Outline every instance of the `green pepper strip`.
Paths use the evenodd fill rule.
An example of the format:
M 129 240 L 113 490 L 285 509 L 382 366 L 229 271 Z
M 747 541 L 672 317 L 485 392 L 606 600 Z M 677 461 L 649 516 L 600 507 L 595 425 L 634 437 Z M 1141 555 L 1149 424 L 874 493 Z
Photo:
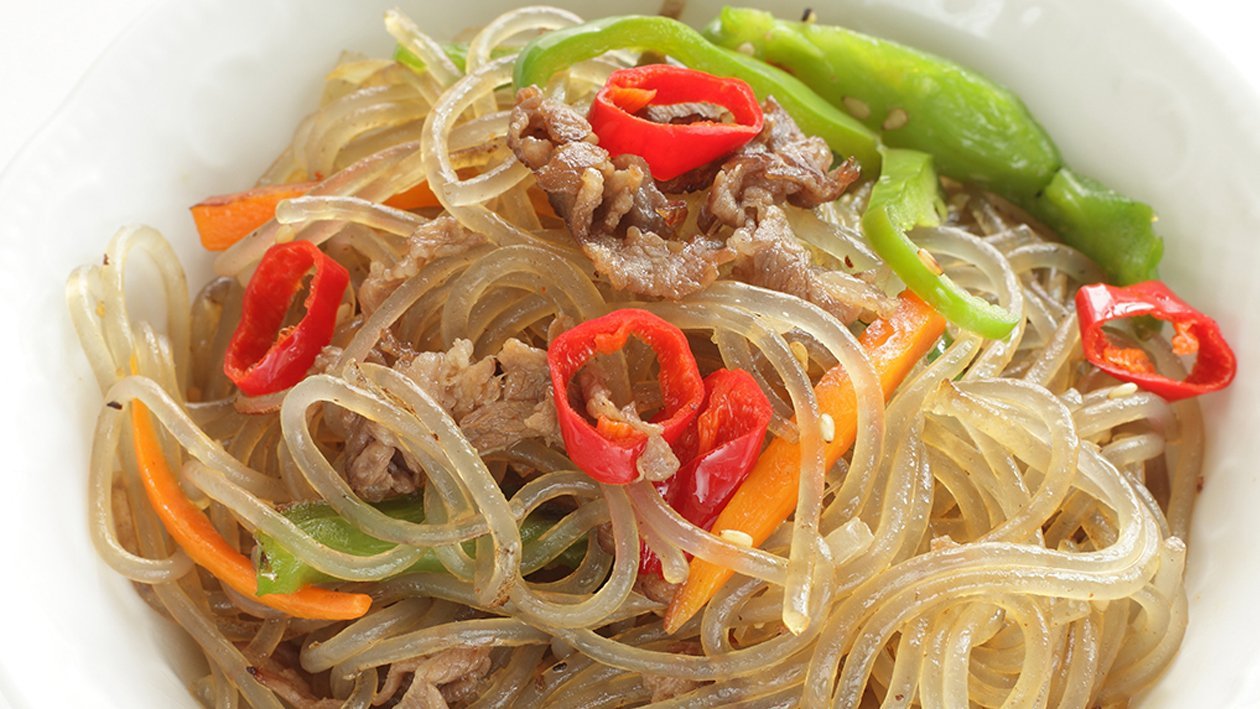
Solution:
M 1063 240 L 1098 263 L 1113 281 L 1126 284 L 1155 278 L 1163 243 L 1153 230 L 1151 208 L 1063 168 L 1056 146 L 1016 95 L 982 76 L 936 56 L 839 27 L 778 20 L 765 11 L 727 7 L 706 31 L 706 36 L 720 46 L 750 50 L 754 56 L 790 72 L 835 105 L 850 111 L 892 146 L 919 149 L 933 155 L 941 174 L 987 187 L 1028 210 L 1058 232 Z
M 719 76 L 736 77 L 748 83 L 761 101 L 772 95 L 806 133 L 824 138 L 834 153 L 856 158 L 864 171 L 873 176 L 878 169 L 880 159 L 874 134 L 856 120 L 830 104 L 798 79 L 783 71 L 735 51 L 716 46 L 686 24 L 661 16 L 622 16 L 606 18 L 547 33 L 533 40 L 521 51 L 515 67 L 515 83 L 518 88 L 545 84 L 555 73 L 609 51 L 626 49 L 650 51 L 671 56 L 691 68 Z
M 1163 242 L 1153 231 L 1155 216 L 1151 207 L 1118 194 L 1094 180 L 1077 174 L 1064 166 L 1053 178 L 1030 208 L 1035 215 L 1057 232 L 1064 242 L 1086 254 L 1103 268 L 1111 282 L 1127 285 L 1155 279 L 1163 252 Z
M 396 544 L 378 539 L 361 531 L 323 502 L 301 502 L 288 507 L 281 512 L 304 531 L 322 544 L 339 551 L 360 556 L 369 556 L 383 553 L 395 548 Z M 259 594 L 290 593 L 310 584 L 334 581 L 338 579 L 308 565 L 270 535 L 259 533 L 257 539 L 262 551 L 257 576 Z M 423 522 L 422 504 L 418 497 L 407 497 L 384 502 L 373 506 L 391 517 L 415 523 Z M 556 519 L 536 514 L 525 519 L 520 529 L 522 542 L 527 544 L 537 539 L 556 524 Z M 446 570 L 432 549 L 428 549 L 414 564 L 400 573 L 429 572 L 440 573 Z M 585 555 L 585 544 L 578 543 L 571 546 L 554 559 L 553 564 L 574 569 Z M 462 544 L 466 553 L 475 557 L 475 539 Z
M 873 248 L 912 291 L 955 325 L 994 339 L 1005 337 L 1018 321 L 1018 316 L 967 292 L 941 273 L 927 253 L 920 250 L 905 233 L 913 227 L 939 225 L 939 213 L 943 208 L 938 191 L 938 182 L 930 155 L 916 150 L 883 148 L 883 171 L 872 191 L 862 222 L 863 229 Z

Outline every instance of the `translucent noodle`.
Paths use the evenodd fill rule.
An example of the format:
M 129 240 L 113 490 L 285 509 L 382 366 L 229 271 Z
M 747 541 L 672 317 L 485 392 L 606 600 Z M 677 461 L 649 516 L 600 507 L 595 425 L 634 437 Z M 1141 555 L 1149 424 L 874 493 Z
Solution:
M 962 288 L 1023 316 L 1007 338 L 995 342 L 956 328 L 888 396 L 859 338 L 865 323 L 894 311 L 899 286 L 859 228 L 869 183 L 816 210 L 783 204 L 792 237 L 820 264 L 850 264 L 825 277 L 858 318 L 848 323 L 800 297 L 746 283 L 741 268 L 723 265 L 716 283 L 678 300 L 646 298 L 615 288 L 583 252 L 508 144 L 515 51 L 541 33 L 582 22 L 565 9 L 525 6 L 469 33 L 464 70 L 422 28 L 397 10 L 386 13 L 385 28 L 425 69 L 347 54 L 326 80 L 324 97 L 258 184 L 303 183 L 304 195 L 280 202 L 271 220 L 213 259 L 218 277 L 190 297 L 184 272 L 164 238 L 147 226 L 120 230 L 101 263 L 75 270 L 65 287 L 69 312 L 102 397 L 87 474 L 91 542 L 106 565 L 135 584 L 146 601 L 181 626 L 206 657 L 207 670 L 188 684 L 196 700 L 217 706 L 374 706 L 442 701 L 469 707 L 554 706 L 1121 706 L 1157 679 L 1178 648 L 1190 612 L 1182 579 L 1206 433 L 1195 401 L 1173 402 L 1119 383 L 1084 363 L 1073 296 L 1078 285 L 1101 279 L 1097 266 L 977 188 L 944 183 L 950 211 L 943 224 L 910 234 Z M 685 332 L 704 375 L 721 367 L 748 370 L 772 404 L 769 434 L 796 444 L 801 459 L 795 513 L 760 546 L 692 524 L 647 479 L 616 487 L 594 481 L 569 459 L 557 430 L 545 350 L 556 333 L 623 307 L 645 308 Z M 330 343 L 301 382 L 282 391 L 245 398 L 223 374 L 224 353 L 241 317 L 244 285 L 271 245 L 297 239 L 316 244 L 351 274 Z M 147 407 L 182 492 L 210 521 L 226 548 L 261 563 L 263 534 L 327 589 L 368 594 L 372 606 L 361 618 L 333 621 L 288 617 L 197 567 L 166 533 L 142 482 L 129 411 L 135 402 Z M 583 371 L 647 421 L 662 407 L 656 356 L 634 342 Z M 669 636 L 661 618 L 695 558 L 735 572 L 698 615 Z M 814 386 L 833 367 L 844 371 L 855 403 L 853 447 L 833 467 L 823 461 L 836 422 Z M 637 54 L 616 51 L 561 72 L 542 90 L 582 109 L 613 69 L 640 61 Z M 165 309 L 152 325 L 131 308 L 139 286 L 128 265 L 141 253 L 156 267 L 147 296 Z M 355 552 L 299 519 L 315 509 L 377 545 Z M 1183 359 L 1159 338 L 1139 343 L 1161 371 L 1185 374 Z M 405 211 L 385 201 L 424 182 L 438 205 Z M 639 572 L 644 546 L 662 561 L 659 579 Z M 406 516 L 387 510 L 390 497 L 414 501 Z

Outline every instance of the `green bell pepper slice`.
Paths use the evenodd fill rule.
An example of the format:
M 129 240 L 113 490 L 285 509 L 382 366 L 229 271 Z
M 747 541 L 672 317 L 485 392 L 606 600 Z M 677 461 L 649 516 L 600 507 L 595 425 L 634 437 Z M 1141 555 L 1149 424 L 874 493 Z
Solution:
M 1057 173 L 1031 206 L 1031 212 L 1057 232 L 1064 242 L 1087 255 L 1102 267 L 1110 281 L 1122 285 L 1129 285 L 1155 278 L 1163 251 L 1163 243 L 1153 230 L 1155 216 L 1151 207 L 1115 192 L 1095 180 L 1078 174 L 1065 167 Z
M 395 543 L 378 539 L 362 532 L 324 502 L 300 502 L 286 507 L 282 513 L 306 533 L 332 549 L 359 556 L 369 556 L 384 553 L 396 547 Z M 261 550 L 257 579 L 259 594 L 290 593 L 310 584 L 337 581 L 335 577 L 318 570 L 296 556 L 273 537 L 259 532 L 256 537 Z M 373 506 L 393 518 L 415 523 L 424 522 L 421 498 L 412 496 L 389 500 Z M 540 514 L 527 517 L 520 529 L 523 543 L 530 543 L 556 524 L 557 520 Z M 442 573 L 446 571 L 433 549 L 427 549 L 415 563 L 399 574 L 421 572 Z M 563 551 L 552 563 L 569 568 L 576 568 L 585 554 L 585 545 L 578 543 Z M 475 557 L 475 540 L 462 543 L 465 552 Z
M 913 243 L 906 233 L 916 226 L 933 226 L 939 224 L 944 207 L 940 197 L 932 156 L 916 150 L 885 148 L 883 152 L 883 170 L 872 191 L 867 208 L 862 218 L 862 226 L 868 240 L 876 252 L 892 269 L 907 287 L 953 324 L 993 339 L 1005 337 L 1018 322 L 1019 316 L 969 293 L 939 271 L 928 253 Z
M 984 186 L 1009 196 L 1032 197 L 1051 179 L 1061 162 L 1056 146 L 1016 95 L 986 78 L 953 63 L 915 49 L 836 26 L 780 20 L 761 10 L 726 7 L 704 33 L 714 43 L 732 49 L 743 47 L 759 59 L 787 70 L 832 104 L 844 108 L 879 135 L 887 145 L 930 152 L 941 175 Z
M 885 144 L 929 152 L 942 175 L 983 186 L 1023 207 L 1058 232 L 1064 241 L 1096 261 L 1112 280 L 1124 284 L 1156 278 L 1163 242 L 1154 232 L 1151 207 L 1119 194 L 1062 166 L 1057 147 L 1015 94 L 980 75 L 943 58 L 836 26 L 778 20 L 765 11 L 726 7 L 706 30 L 706 36 L 717 44 L 746 51 L 793 74 L 836 106 L 844 107 L 880 135 Z

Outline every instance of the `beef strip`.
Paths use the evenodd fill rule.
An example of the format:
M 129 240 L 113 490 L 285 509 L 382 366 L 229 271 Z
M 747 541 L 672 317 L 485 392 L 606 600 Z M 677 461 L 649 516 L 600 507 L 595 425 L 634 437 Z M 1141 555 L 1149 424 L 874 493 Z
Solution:
M 364 316 L 374 312 L 380 305 L 402 282 L 418 274 L 421 269 L 434 259 L 461 253 L 486 242 L 485 238 L 464 228 L 451 216 L 443 215 L 418 227 L 406 241 L 407 250 L 396 264 L 387 265 L 374 261 L 371 265 L 369 274 L 360 287 L 358 297 Z
M 733 232 L 727 243 L 739 256 L 736 262 L 735 275 L 745 282 L 799 297 L 820 307 L 845 323 L 854 322 L 864 309 L 862 303 L 883 295 L 875 286 L 838 271 L 833 271 L 813 264 L 811 254 L 795 237 L 785 214 L 779 206 L 766 206 L 756 209 L 757 217 Z M 855 299 L 851 294 L 854 288 L 873 291 L 869 297 Z
M 640 157 L 625 155 L 610 159 L 581 115 L 565 103 L 544 97 L 536 88 L 521 90 L 511 118 L 508 141 L 518 158 L 535 172 L 538 182 L 598 270 L 618 289 L 638 294 L 676 299 L 701 290 L 718 277 L 718 267 L 734 260 L 734 274 L 743 281 L 797 296 L 819 306 L 848 324 L 863 312 L 862 302 L 878 300 L 879 292 L 869 283 L 814 265 L 811 253 L 795 236 L 782 208 L 787 204 L 807 210 L 838 198 L 859 176 L 858 166 L 852 159 L 831 170 L 832 154 L 824 139 L 807 136 L 772 97 L 763 104 L 764 125 L 760 134 L 723 161 L 715 161 L 664 183 L 654 183 Z M 684 241 L 677 236 L 679 207 L 663 194 L 709 189 L 698 218 L 699 233 Z M 707 108 L 681 104 L 656 117 L 666 120 L 686 120 Z M 732 229 L 725 241 L 718 233 Z M 855 288 L 866 297 L 854 299 Z
M 769 97 L 763 106 L 764 124 L 761 133 L 723 162 L 714 176 L 708 198 L 698 220 L 702 229 L 711 229 L 719 223 L 738 229 L 756 218 L 756 208 L 786 203 L 802 208 L 810 209 L 838 198 L 860 175 L 859 166 L 851 158 L 831 171 L 832 154 L 824 139 L 805 135 L 778 103 Z
M 814 264 L 811 253 L 795 236 L 782 207 L 785 203 L 808 209 L 838 198 L 860 173 L 852 159 L 831 171 L 832 152 L 821 138 L 805 136 L 786 112 L 771 98 L 764 105 L 764 126 L 761 133 L 724 162 L 713 178 L 711 188 L 698 220 L 702 229 L 715 230 L 723 225 L 734 229 L 726 244 L 737 252 L 735 274 L 746 282 L 793 295 L 814 303 L 847 324 L 857 318 L 864 308 L 849 295 L 856 288 L 878 291 L 873 286 Z
M 707 121 L 721 123 L 729 123 L 734 121 L 733 114 L 723 106 L 708 102 L 687 102 L 670 104 L 650 104 L 636 114 L 652 122 L 664 124 L 687 124 L 699 121 Z
M 463 433 L 482 454 L 506 448 L 523 439 L 540 438 L 550 445 L 559 445 L 561 439 L 555 417 L 545 352 L 510 338 L 497 354 L 474 362 L 471 342 L 459 339 L 447 352 L 424 352 L 399 359 L 393 367 L 416 382 L 459 424 Z M 353 414 L 343 425 L 347 433 L 343 467 L 351 488 L 368 502 L 414 492 L 420 484 L 420 465 L 403 452 L 393 434 L 378 424 Z
M 446 709 L 449 703 L 467 697 L 480 681 L 487 676 L 492 666 L 489 647 L 454 647 L 434 654 L 392 663 L 378 695 L 393 697 L 402 686 L 407 676 L 411 677 L 410 683 L 395 709 Z
M 251 674 L 262 684 L 272 691 L 291 706 L 307 709 L 338 709 L 344 702 L 330 698 L 319 698 L 304 675 L 293 667 L 267 656 L 252 656 L 250 660 Z
M 594 420 L 604 419 L 627 426 L 647 436 L 646 446 L 636 461 L 636 470 L 643 479 L 654 481 L 663 480 L 673 475 L 680 468 L 680 463 L 669 444 L 663 438 L 664 426 L 643 419 L 639 408 L 652 399 L 648 397 L 643 400 L 637 398 L 619 408 L 613 400 L 611 390 L 605 383 L 603 371 L 596 362 L 578 371 L 574 392 L 584 403 L 587 415 Z
M 545 98 L 535 86 L 520 90 L 509 124 L 508 143 L 520 161 L 534 171 L 539 186 L 547 193 L 550 203 L 601 274 L 609 278 L 614 287 L 640 295 L 677 299 L 702 289 L 719 277 L 718 266 L 733 259 L 733 253 L 718 240 L 699 235 L 680 241 L 674 229 L 686 219 L 685 204 L 669 200 L 657 187 L 645 162 L 639 156 L 623 155 L 613 158 L 600 146 L 588 122 L 575 109 L 560 101 Z

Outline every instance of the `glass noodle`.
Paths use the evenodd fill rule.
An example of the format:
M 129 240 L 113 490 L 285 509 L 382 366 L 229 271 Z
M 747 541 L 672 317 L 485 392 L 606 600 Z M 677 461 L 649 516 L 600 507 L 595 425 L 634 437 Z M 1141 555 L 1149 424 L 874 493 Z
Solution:
M 526 7 L 499 17 L 470 38 L 463 72 L 411 19 L 391 11 L 385 27 L 427 70 L 347 54 L 328 77 L 321 107 L 302 123 L 261 184 L 321 180 L 307 195 L 281 202 L 274 219 L 215 258 L 218 277 L 191 299 L 182 269 L 162 237 L 147 227 L 123 229 L 110 242 L 105 263 L 76 270 L 66 287 L 71 314 L 103 396 L 88 474 L 92 539 L 102 559 L 187 632 L 207 657 L 209 672 L 191 687 L 206 704 L 373 706 L 403 695 L 420 702 L 431 660 L 467 661 L 475 680 L 445 693 L 470 706 L 611 706 L 661 700 L 663 706 L 911 706 L 1090 706 L 1122 701 L 1154 679 L 1175 652 L 1187 620 L 1182 574 L 1203 436 L 1197 406 L 1133 391 L 1083 366 L 1071 294 L 1098 271 L 1081 255 L 1022 222 L 1005 204 L 968 187 L 949 184 L 950 220 L 914 235 L 957 283 L 1027 317 L 1004 341 L 985 341 L 960 331 L 885 401 L 875 372 L 849 326 L 799 298 L 726 278 L 682 301 L 636 302 L 598 276 L 563 228 L 531 203 L 532 175 L 506 145 L 513 52 L 536 33 L 580 22 L 566 10 Z M 645 308 L 688 332 L 703 364 L 751 370 L 775 406 L 771 433 L 798 442 L 803 460 L 796 514 L 758 549 L 691 525 L 646 482 L 606 487 L 576 470 L 561 450 L 537 440 L 482 454 L 430 390 L 389 365 L 390 348 L 443 353 L 467 339 L 475 360 L 499 353 L 511 338 L 545 349 L 550 332 L 628 305 Z M 348 267 L 356 285 L 373 272 L 409 264 L 405 279 L 376 302 L 352 288 L 316 372 L 278 396 L 238 398 L 220 370 L 224 348 L 239 316 L 242 286 L 269 245 L 290 239 L 313 241 Z M 196 566 L 166 535 L 141 486 L 129 409 L 139 402 L 152 414 L 168 464 L 229 544 L 249 557 L 256 532 L 268 535 L 311 567 L 373 598 L 367 616 L 339 622 L 292 619 L 229 589 Z M 392 518 L 358 495 L 345 476 L 348 420 L 389 441 L 422 476 L 424 522 Z M 738 572 L 699 615 L 669 636 L 660 623 L 664 607 L 635 582 L 644 541 L 661 557 L 666 581 L 682 581 L 692 556 Z M 824 258 L 870 265 L 878 280 L 888 278 L 855 229 L 867 191 L 858 188 L 832 206 L 789 214 L 798 235 Z M 824 421 L 812 384 L 833 365 L 847 371 L 858 402 L 855 446 L 833 470 L 823 465 Z M 281 513 L 287 504 L 320 499 L 358 530 L 397 546 L 367 557 L 332 549 Z M 422 181 L 430 185 L 444 212 L 481 239 L 466 248 L 414 257 L 415 237 L 433 226 L 436 210 L 403 211 L 382 202 Z M 129 261 L 141 254 L 157 265 L 167 317 L 160 331 L 131 317 L 125 295 Z M 546 90 L 571 104 L 587 103 L 610 72 L 638 58 L 614 52 L 574 67 Z M 611 367 L 614 390 L 629 391 L 650 366 L 630 354 Z M 538 510 L 561 510 L 554 529 L 526 542 L 519 525 Z M 445 572 L 404 573 L 431 549 Z M 576 544 L 581 562 L 559 572 L 551 563 Z M 1182 366 L 1170 350 L 1156 354 L 1163 372 Z M 510 491 L 501 484 L 509 468 L 525 479 Z M 887 307 L 853 289 L 859 308 Z

